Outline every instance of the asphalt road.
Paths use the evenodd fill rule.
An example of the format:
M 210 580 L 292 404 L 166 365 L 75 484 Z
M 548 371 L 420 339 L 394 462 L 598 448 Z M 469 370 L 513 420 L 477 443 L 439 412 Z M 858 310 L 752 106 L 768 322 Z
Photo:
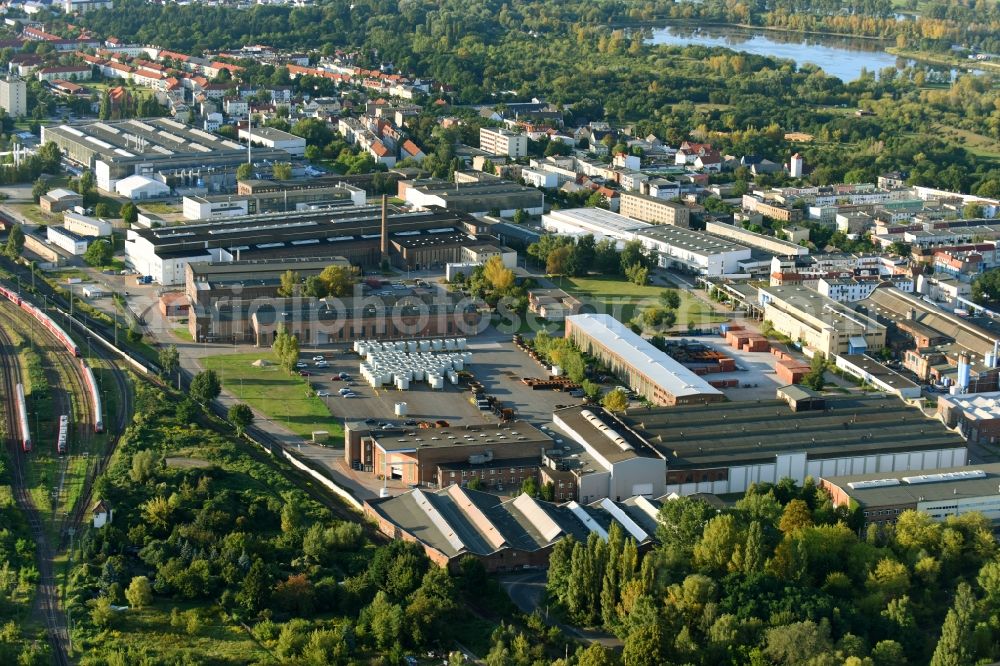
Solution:
M 545 571 L 530 571 L 522 573 L 505 575 L 500 577 L 501 588 L 506 592 L 516 606 L 524 613 L 531 614 L 540 608 L 547 625 L 560 627 L 564 634 L 587 644 L 599 644 L 606 648 L 618 650 L 623 647 L 622 641 L 613 635 L 602 632 L 585 630 L 556 621 L 553 617 L 548 616 L 547 608 L 541 608 L 543 602 L 547 575 Z

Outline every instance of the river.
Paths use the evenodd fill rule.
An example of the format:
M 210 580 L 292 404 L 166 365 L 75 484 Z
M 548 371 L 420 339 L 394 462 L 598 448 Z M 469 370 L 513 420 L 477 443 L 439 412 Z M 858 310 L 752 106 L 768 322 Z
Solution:
M 825 72 L 846 82 L 858 79 L 863 69 L 877 73 L 884 68 L 890 67 L 897 68 L 913 64 L 912 60 L 897 57 L 884 51 L 882 44 L 875 40 L 854 39 L 847 37 L 805 35 L 800 33 L 790 33 L 774 31 L 758 31 L 722 26 L 699 27 L 674 25 L 652 30 L 651 43 L 679 46 L 698 45 L 709 47 L 723 47 L 752 54 L 792 60 L 801 65 L 809 63 L 821 66 Z M 942 67 L 932 68 L 944 73 L 950 69 Z

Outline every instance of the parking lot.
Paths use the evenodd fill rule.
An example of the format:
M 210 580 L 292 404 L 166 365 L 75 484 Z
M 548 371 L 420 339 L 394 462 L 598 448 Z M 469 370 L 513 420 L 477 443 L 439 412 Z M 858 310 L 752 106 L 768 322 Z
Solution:
M 302 356 L 315 389 L 330 393 L 323 398 L 333 415 L 350 420 L 376 419 L 380 421 L 393 419 L 396 402 L 407 402 L 407 420 L 445 420 L 452 424 L 493 422 L 498 418 L 490 412 L 481 411 L 469 401 L 470 392 L 464 383 L 457 386 L 446 383 L 443 390 L 432 390 L 426 382 L 412 382 L 409 390 L 400 391 L 391 386 L 370 387 L 359 374 L 360 358 L 351 351 L 323 352 L 306 351 Z M 538 424 L 550 421 L 553 410 L 562 405 L 574 404 L 579 401 L 565 392 L 545 390 L 533 390 L 521 381 L 522 377 L 543 377 L 547 371 L 514 346 L 512 342 L 494 337 L 471 340 L 468 348 L 473 354 L 471 364 L 466 367 L 483 386 L 486 394 L 495 396 L 506 407 L 515 407 L 518 419 Z M 331 378 L 341 372 L 348 373 L 356 398 L 341 397 L 338 392 L 347 383 Z M 311 358 L 320 352 L 327 358 L 328 367 L 317 370 Z

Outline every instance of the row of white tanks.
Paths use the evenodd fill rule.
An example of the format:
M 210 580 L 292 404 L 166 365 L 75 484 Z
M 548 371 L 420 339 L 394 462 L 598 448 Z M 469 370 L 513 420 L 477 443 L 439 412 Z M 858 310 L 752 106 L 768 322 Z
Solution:
M 445 380 L 454 385 L 458 385 L 458 373 L 471 363 L 472 353 L 467 351 L 456 353 L 409 352 L 393 350 L 366 350 L 366 360 L 360 364 L 360 373 L 372 387 L 393 384 L 398 390 L 408 390 L 412 381 L 426 381 L 432 389 L 439 390 L 443 389 Z
M 354 351 L 361 356 L 367 356 L 370 351 L 393 351 L 410 353 L 423 352 L 449 352 L 464 351 L 468 349 L 467 338 L 437 339 L 398 341 L 356 340 L 353 344 Z

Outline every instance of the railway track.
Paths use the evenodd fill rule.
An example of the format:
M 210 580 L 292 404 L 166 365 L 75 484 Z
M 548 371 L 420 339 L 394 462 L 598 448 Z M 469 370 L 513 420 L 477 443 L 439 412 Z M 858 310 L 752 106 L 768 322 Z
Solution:
M 25 453 L 18 444 L 18 433 L 7 432 L 6 444 L 11 463 L 12 495 L 25 516 L 35 542 L 40 581 L 35 603 L 43 617 L 56 665 L 67 666 L 71 663 L 68 654 L 69 637 L 64 616 L 60 607 L 58 587 L 56 583 L 52 564 L 54 553 L 37 508 L 26 485 Z M 6 420 L 9 424 L 17 424 L 16 408 L 10 397 L 14 395 L 16 385 L 21 382 L 21 369 L 16 360 L 15 349 L 7 332 L 0 327 L 0 381 L 5 397 Z M 15 425 L 8 430 L 18 429 Z

